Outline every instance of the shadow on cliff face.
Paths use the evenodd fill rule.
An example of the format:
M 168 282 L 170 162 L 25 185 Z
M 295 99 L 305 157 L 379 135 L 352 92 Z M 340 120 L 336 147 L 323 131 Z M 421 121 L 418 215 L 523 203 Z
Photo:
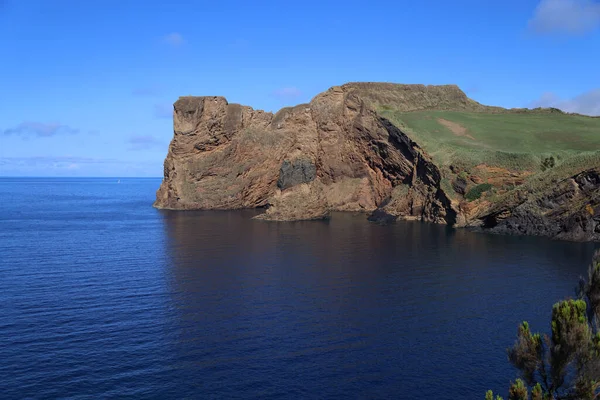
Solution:
M 386 118 L 378 117 L 378 120 L 389 134 L 389 140 L 392 146 L 409 162 L 414 165 L 411 173 L 403 177 L 401 183 L 414 189 L 412 196 L 417 197 L 411 201 L 419 202 L 428 205 L 420 209 L 420 216 L 411 211 L 411 215 L 430 221 L 443 221 L 451 227 L 455 225 L 457 220 L 457 212 L 452 206 L 451 201 L 447 195 L 441 188 L 441 174 L 439 168 L 426 156 L 421 153 L 422 149 L 403 132 Z M 387 198 L 368 219 L 380 223 L 388 223 L 396 219 L 391 215 L 384 209 L 390 202 L 392 198 Z M 386 162 L 385 153 L 381 152 L 381 156 L 388 176 L 402 176 L 402 170 L 394 168 L 395 164 Z M 401 182 L 393 182 L 397 185 Z
M 528 192 L 518 193 L 513 204 L 500 204 L 489 212 L 478 217 L 481 222 L 480 229 L 496 233 L 514 235 L 538 235 L 567 240 L 580 241 L 600 241 L 600 173 L 595 169 L 590 169 L 582 172 L 570 178 L 564 179 L 546 187 L 538 193 L 532 194 Z

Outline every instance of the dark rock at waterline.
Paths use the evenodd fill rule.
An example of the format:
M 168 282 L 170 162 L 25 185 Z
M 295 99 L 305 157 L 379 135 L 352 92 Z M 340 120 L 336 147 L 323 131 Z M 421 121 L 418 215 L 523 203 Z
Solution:
M 390 224 L 396 222 L 396 221 L 398 217 L 390 214 L 385 211 L 382 209 L 376 209 L 368 218 L 369 221 L 378 224 L 385 225 Z

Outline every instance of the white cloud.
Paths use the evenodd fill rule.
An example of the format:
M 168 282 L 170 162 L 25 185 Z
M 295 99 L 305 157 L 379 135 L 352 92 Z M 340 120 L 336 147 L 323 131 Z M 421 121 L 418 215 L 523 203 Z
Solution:
M 80 165 L 83 164 L 115 164 L 122 163 L 121 161 L 114 159 L 93 158 L 87 157 L 61 156 L 36 156 L 32 157 L 12 157 L 0 158 L 0 164 L 5 165 L 36 166 L 57 166 L 68 167 L 74 164 Z
M 155 97 L 160 95 L 163 93 L 163 89 L 161 87 L 155 86 L 150 86 L 148 87 L 142 87 L 136 88 L 132 91 L 132 95 L 136 96 L 137 97 Z
M 298 88 L 294 87 L 284 87 L 273 91 L 272 95 L 273 94 L 275 96 L 283 99 L 287 99 L 296 98 L 302 95 L 302 93 Z
M 162 147 L 167 148 L 167 144 L 162 141 L 151 135 L 136 135 L 138 136 L 133 136 L 129 138 L 128 143 L 132 146 L 130 146 L 129 150 L 146 150 L 155 147 Z
M 173 117 L 173 105 L 169 103 L 165 103 L 161 104 L 155 104 L 154 107 L 153 113 L 156 118 L 169 118 L 169 119 Z
M 25 137 L 30 136 L 45 137 L 49 137 L 61 134 L 74 134 L 79 133 L 79 130 L 60 123 L 45 123 L 26 121 L 28 122 L 23 122 L 12 128 L 5 129 L 3 132 L 4 135 L 16 135 Z
M 554 33 L 558 33 L 576 35 L 590 32 L 600 27 L 600 3 L 596 0 L 541 0 L 536 9 L 533 18 L 529 21 L 529 25 L 535 32 L 543 34 Z
M 547 92 L 541 95 L 539 99 L 533 101 L 530 105 L 531 108 L 542 107 L 552 107 L 560 109 L 566 112 L 595 116 L 600 116 L 600 88 L 584 93 L 570 99 L 563 99 L 551 92 Z
M 174 47 L 178 47 L 184 44 L 185 42 L 182 35 L 180 33 L 174 32 L 163 37 L 162 42 Z
M 138 160 L 130 160 L 126 161 L 108 158 L 98 158 L 63 156 L 35 156 L 33 157 L 10 157 L 0 158 L 0 176 L 152 176 L 157 177 L 163 175 L 162 158 L 150 161 Z

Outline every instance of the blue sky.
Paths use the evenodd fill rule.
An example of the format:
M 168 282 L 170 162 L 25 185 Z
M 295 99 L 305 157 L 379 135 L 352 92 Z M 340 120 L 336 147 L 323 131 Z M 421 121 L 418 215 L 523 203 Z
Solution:
M 0 176 L 162 176 L 162 165 L 172 133 L 171 104 L 181 95 L 225 95 L 229 101 L 273 111 L 285 106 L 309 101 L 313 96 L 329 87 L 351 81 L 385 81 L 403 83 L 458 84 L 469 96 L 482 103 L 507 107 L 552 106 L 589 114 L 600 114 L 600 4 L 598 0 L 515 0 L 493 1 L 472 0 L 370 1 L 306 1 L 298 2 L 105 0 L 101 1 L 61 0 L 0 0 Z

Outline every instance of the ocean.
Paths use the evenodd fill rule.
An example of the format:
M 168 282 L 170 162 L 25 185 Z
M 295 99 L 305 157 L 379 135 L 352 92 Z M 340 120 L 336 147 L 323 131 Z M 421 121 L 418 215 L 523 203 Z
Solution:
M 529 320 L 533 330 L 548 332 L 551 304 L 573 294 L 579 276 L 585 272 L 597 244 L 560 242 L 541 238 L 486 235 L 419 222 L 400 222 L 385 227 L 367 222 L 366 215 L 335 213 L 329 221 L 275 223 L 250 219 L 257 211 L 167 211 L 151 208 L 160 179 L 0 178 L 0 399 L 99 398 L 214 399 L 483 399 L 487 388 L 506 396 L 509 382 L 518 376 L 507 360 L 506 348 L 514 342 L 519 322 Z

